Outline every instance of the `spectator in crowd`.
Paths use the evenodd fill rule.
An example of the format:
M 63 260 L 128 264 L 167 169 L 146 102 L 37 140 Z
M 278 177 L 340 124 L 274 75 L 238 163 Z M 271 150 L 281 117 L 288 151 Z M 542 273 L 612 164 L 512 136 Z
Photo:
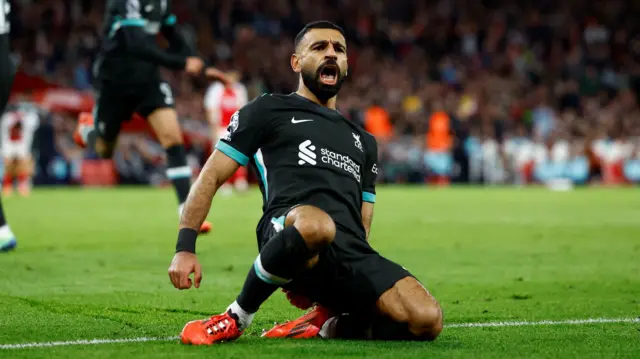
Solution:
M 429 2 L 406 0 L 328 0 L 324 2 L 293 0 L 254 1 L 240 0 L 174 0 L 174 10 L 181 22 L 190 24 L 182 29 L 198 46 L 199 52 L 220 67 L 239 69 L 251 99 L 265 92 L 290 92 L 297 84 L 287 65 L 292 50 L 292 38 L 306 22 L 328 18 L 345 28 L 349 42 L 350 74 L 340 94 L 339 111 L 375 135 L 379 142 L 382 180 L 424 182 L 435 178 L 494 183 L 545 181 L 550 178 L 581 178 L 586 164 L 588 180 L 608 181 L 623 171 L 620 162 L 631 161 L 640 140 L 640 28 L 636 20 L 640 14 L 638 8 L 626 1 L 535 1 L 515 6 L 509 1 L 474 2 L 443 0 Z M 104 6 L 103 1 L 76 0 L 16 1 L 12 15 L 15 24 L 12 41 L 20 56 L 22 70 L 85 92 L 89 87 L 91 61 L 98 45 Z M 183 119 L 193 154 L 201 162 L 211 147 L 199 134 L 206 125 L 201 99 L 207 85 L 174 75 L 168 77 L 175 93 L 178 112 Z M 121 151 L 129 153 L 140 149 L 124 146 Z

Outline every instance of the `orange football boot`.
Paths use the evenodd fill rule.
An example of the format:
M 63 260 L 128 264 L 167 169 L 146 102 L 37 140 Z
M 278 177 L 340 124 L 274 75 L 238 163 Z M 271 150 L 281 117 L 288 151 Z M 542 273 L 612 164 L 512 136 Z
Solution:
M 212 226 L 211 222 L 206 221 L 201 225 L 200 229 L 200 233 L 203 234 L 205 234 L 210 232 L 212 228 Z
M 198 345 L 211 345 L 217 343 L 228 341 L 233 341 L 242 335 L 242 331 L 239 331 L 237 319 L 228 312 L 213 316 L 209 319 L 205 320 L 197 320 L 187 323 L 183 329 L 180 336 L 183 344 Z
M 90 129 L 94 128 L 94 119 L 92 113 L 82 112 L 79 116 L 78 123 L 74 132 L 73 135 L 74 142 L 81 148 L 85 148 L 88 146 L 83 139 L 81 134 L 85 131 L 89 131 Z
M 304 339 L 316 337 L 324 324 L 331 316 L 330 310 L 322 306 L 319 305 L 298 319 L 274 326 L 272 329 L 262 334 L 262 337 L 271 338 L 289 338 Z

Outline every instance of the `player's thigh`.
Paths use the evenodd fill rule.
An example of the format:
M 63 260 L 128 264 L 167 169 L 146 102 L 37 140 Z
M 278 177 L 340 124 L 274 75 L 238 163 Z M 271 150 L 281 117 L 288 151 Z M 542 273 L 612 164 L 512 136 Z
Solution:
M 392 287 L 383 292 L 376 302 L 376 306 L 377 314 L 389 318 L 398 323 L 406 323 L 410 332 L 417 338 L 425 340 L 433 340 L 438 337 L 443 328 L 443 315 L 442 310 L 439 304 L 431 294 L 415 277 L 408 276 L 395 282 Z
M 256 235 L 257 233 L 258 245 L 260 250 L 265 246 L 270 239 L 285 228 L 285 227 L 293 225 L 298 217 L 304 217 L 308 218 L 309 211 L 305 208 L 310 207 L 302 204 L 298 204 L 293 206 L 277 209 L 272 211 L 269 216 L 264 216 L 260 223 L 258 225 Z
M 145 85 L 140 95 L 140 103 L 136 109 L 137 113 L 146 118 L 160 142 L 165 148 L 173 145 L 182 143 L 182 132 L 180 127 L 175 109 L 175 102 L 171 88 L 166 82 L 160 81 L 150 83 Z
M 10 150 L 3 149 L 3 160 L 4 172 L 10 175 L 16 175 L 16 167 L 17 169 L 16 163 L 15 152 L 14 152 Z
M 339 231 L 335 241 L 336 258 L 337 265 L 343 268 L 345 275 L 335 279 L 336 293 L 342 297 L 342 311 L 349 312 L 375 313 L 378 299 L 398 282 L 411 275 L 407 270 L 393 262 L 381 256 L 365 241 L 349 234 Z

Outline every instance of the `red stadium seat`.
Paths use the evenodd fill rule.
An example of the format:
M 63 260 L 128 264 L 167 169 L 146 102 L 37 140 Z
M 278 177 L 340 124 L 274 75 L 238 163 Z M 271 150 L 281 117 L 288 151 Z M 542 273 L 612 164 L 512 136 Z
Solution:
M 82 164 L 81 177 L 82 184 L 86 186 L 112 186 L 117 184 L 118 180 L 113 160 L 84 160 Z

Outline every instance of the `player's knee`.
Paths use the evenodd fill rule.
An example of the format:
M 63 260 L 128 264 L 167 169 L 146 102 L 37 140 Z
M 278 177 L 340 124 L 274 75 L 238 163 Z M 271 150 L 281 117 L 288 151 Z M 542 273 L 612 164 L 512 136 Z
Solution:
M 176 134 L 176 132 L 171 133 L 171 132 L 157 133 L 158 139 L 162 146 L 166 149 L 174 146 L 183 144 L 183 141 L 182 134 L 179 130 Z
M 336 230 L 335 224 L 329 215 L 322 211 L 317 211 L 318 213 L 313 216 L 305 216 L 297 219 L 294 223 L 294 225 L 306 242 L 308 248 L 315 251 L 319 251 L 329 246 L 334 241 Z
M 415 337 L 415 339 L 425 341 L 433 341 L 439 336 L 443 328 L 443 321 L 442 310 L 438 304 L 431 306 L 427 306 L 412 308 L 409 314 L 409 319 L 408 317 L 410 331 Z
M 165 148 L 169 148 L 173 146 L 183 144 L 183 138 L 182 133 L 175 110 L 171 108 L 160 108 L 148 115 L 148 120 L 161 145 Z

